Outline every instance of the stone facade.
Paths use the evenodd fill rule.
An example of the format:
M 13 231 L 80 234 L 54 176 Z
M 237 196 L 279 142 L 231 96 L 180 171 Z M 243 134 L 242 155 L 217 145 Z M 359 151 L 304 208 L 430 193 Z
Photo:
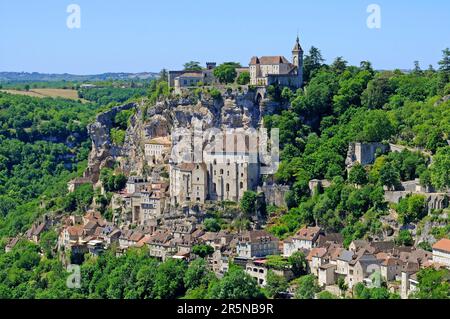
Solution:
M 205 203 L 207 196 L 207 172 L 205 164 L 183 164 L 177 165 L 173 163 L 170 166 L 170 188 L 171 204 L 174 206 L 182 205 L 190 202 Z
M 346 164 L 349 169 L 358 163 L 364 166 L 369 165 L 374 163 L 378 149 L 382 153 L 386 153 L 389 149 L 389 145 L 384 144 L 380 143 L 362 143 L 356 142 L 358 143 L 350 143 L 349 148 L 347 155 Z
M 252 57 L 250 64 L 250 84 L 256 86 L 265 86 L 274 85 L 285 86 L 293 88 L 300 88 L 303 84 L 303 52 L 298 36 L 296 43 L 292 51 L 292 63 L 282 56 L 274 56 Z
M 151 165 L 152 164 L 163 163 L 166 157 L 170 154 L 171 148 L 171 142 L 169 137 L 158 137 L 160 138 L 155 138 L 149 141 L 145 144 L 144 148 L 145 156 Z

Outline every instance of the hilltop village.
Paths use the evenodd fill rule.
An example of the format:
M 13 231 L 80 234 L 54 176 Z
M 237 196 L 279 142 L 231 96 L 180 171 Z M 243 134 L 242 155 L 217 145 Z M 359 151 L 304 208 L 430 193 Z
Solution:
M 292 234 L 279 238 L 267 229 L 270 222 L 268 207 L 287 207 L 288 186 L 277 182 L 273 171 L 267 168 L 273 163 L 264 159 L 256 145 L 266 145 L 260 135 L 254 140 L 246 134 L 251 130 L 264 128 L 264 116 L 289 105 L 270 99 L 270 87 L 285 88 L 295 91 L 303 87 L 303 50 L 297 37 L 290 60 L 283 56 L 251 57 L 249 67 L 236 67 L 236 75 L 249 74 L 249 83 L 238 88 L 224 86 L 215 75 L 216 63 L 209 62 L 200 70 L 169 71 L 167 77 L 172 96 L 156 101 L 150 109 L 145 103 L 121 105 L 97 116 L 97 120 L 88 129 L 93 144 L 84 176 L 72 180 L 67 185 L 69 194 L 89 185 L 103 194 L 111 193 L 108 205 L 110 216 L 101 213 L 102 203 L 97 201 L 81 214 L 62 216 L 47 216 L 38 222 L 23 236 L 37 244 L 42 233 L 53 226 L 58 230 L 57 251 L 63 265 L 82 263 L 86 254 L 97 256 L 112 248 L 119 257 L 131 248 L 146 249 L 149 256 L 160 260 L 177 259 L 190 262 L 204 255 L 209 267 L 219 278 L 224 276 L 232 264 L 238 265 L 262 287 L 267 285 L 269 273 L 274 273 L 290 281 L 297 276 L 296 270 L 286 261 L 293 256 L 305 256 L 304 274 L 314 275 L 320 287 L 337 296 L 348 293 L 359 283 L 376 288 L 376 279 L 386 284 L 389 291 L 407 299 L 416 288 L 418 271 L 425 268 L 450 268 L 450 240 L 445 238 L 433 242 L 431 249 L 425 250 L 419 244 L 427 234 L 418 234 L 416 229 L 410 229 L 415 239 L 413 245 L 405 245 L 394 240 L 406 227 L 399 223 L 393 211 L 381 220 L 386 230 L 385 235 L 344 242 L 343 234 L 329 231 L 319 223 L 304 225 Z M 422 185 L 417 178 L 392 187 L 385 187 L 383 196 L 386 203 L 397 205 L 412 194 L 425 197 L 427 214 L 446 218 L 450 191 L 439 191 Z M 399 154 L 407 151 L 419 153 L 431 164 L 433 156 L 422 149 L 413 149 L 397 144 L 354 141 L 348 145 L 346 164 L 348 173 L 354 168 L 374 165 L 379 154 Z M 122 147 L 113 144 L 110 127 L 117 114 L 133 111 Z M 223 136 L 217 133 L 201 141 L 200 157 L 192 161 L 192 154 L 183 147 L 184 142 L 195 144 L 193 130 L 199 127 L 203 130 L 214 129 L 228 132 Z M 312 179 L 307 186 L 311 196 L 329 188 L 333 181 L 325 179 Z M 199 86 L 210 88 L 209 93 L 198 97 L 193 93 Z M 21 237 L 11 238 L 5 249 L 9 252 Z M 213 216 L 219 216 L 229 227 L 222 227 Z M 288 299 L 294 293 L 288 289 L 284 292 Z M 187 153 L 190 161 L 180 159 Z

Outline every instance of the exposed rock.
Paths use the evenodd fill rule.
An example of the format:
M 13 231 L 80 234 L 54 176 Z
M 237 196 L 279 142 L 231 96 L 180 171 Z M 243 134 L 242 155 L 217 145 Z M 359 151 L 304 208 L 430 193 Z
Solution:
M 111 143 L 110 130 L 113 126 L 113 122 L 116 115 L 122 111 L 131 109 L 137 107 L 136 103 L 131 103 L 112 108 L 112 109 L 98 115 L 95 122 L 87 126 L 88 133 L 92 141 L 92 147 L 88 161 L 88 167 L 84 175 L 89 178 L 95 183 L 98 182 L 100 171 L 103 167 L 112 167 L 116 157 L 120 155 L 121 149 Z
M 447 95 L 443 97 L 438 101 L 433 105 L 436 107 L 440 105 L 449 101 L 450 101 L 450 95 Z
M 155 137 L 168 136 L 176 129 L 190 129 L 199 124 L 205 130 L 212 128 L 226 129 L 235 128 L 258 128 L 262 122 L 263 115 L 275 112 L 280 105 L 264 99 L 257 101 L 256 92 L 252 91 L 241 92 L 233 91 L 228 91 L 222 93 L 222 98 L 215 99 L 203 93 L 200 97 L 192 95 L 185 97 L 169 98 L 147 107 L 143 105 L 129 104 L 114 108 L 97 116 L 96 121 L 87 128 L 93 142 L 91 153 L 89 157 L 89 165 L 85 175 L 92 178 L 94 182 L 98 181 L 99 173 L 101 168 L 111 166 L 113 162 L 118 161 L 122 170 L 126 173 L 133 172 L 139 174 L 143 172 L 146 161 L 144 151 L 146 141 Z M 113 120 L 118 112 L 133 108 L 137 108 L 136 114 L 131 118 L 131 124 L 127 130 L 124 144 L 121 148 L 112 144 L 109 132 L 113 125 Z

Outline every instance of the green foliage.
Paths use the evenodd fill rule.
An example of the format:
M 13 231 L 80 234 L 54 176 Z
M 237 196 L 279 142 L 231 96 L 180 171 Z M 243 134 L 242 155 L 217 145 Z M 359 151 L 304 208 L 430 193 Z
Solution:
M 354 295 L 356 299 L 397 299 L 401 298 L 396 294 L 393 294 L 389 292 L 387 288 L 383 287 L 375 288 L 369 288 L 365 287 L 363 283 L 357 283 L 353 289 L 354 289 Z
M 362 104 L 369 109 L 380 109 L 384 107 L 389 101 L 389 96 L 393 93 L 393 89 L 391 84 L 389 80 L 389 73 L 380 73 L 373 79 L 369 82 L 366 89 L 362 95 Z
M 95 115 L 97 106 L 93 104 L 84 104 L 74 101 L 62 99 L 44 98 L 43 99 L 25 96 L 15 95 L 0 92 L 0 135 L 6 138 L 17 139 L 23 142 L 50 141 L 60 143 L 68 143 L 81 144 L 87 137 L 87 131 L 86 127 Z
M 134 99 L 145 96 L 147 92 L 146 88 L 126 88 L 106 87 L 96 88 L 83 88 L 78 91 L 78 96 L 86 100 L 97 103 L 100 105 L 118 104 L 123 103 L 129 100 Z
M 321 299 L 328 300 L 337 299 L 337 297 L 328 291 L 324 291 L 326 290 L 319 292 L 317 295 L 317 299 Z
M 191 262 L 185 274 L 184 279 L 184 285 L 188 290 L 192 290 L 201 287 L 204 289 L 208 286 L 210 280 L 211 274 L 208 269 L 208 265 L 204 259 L 197 259 Z
M 273 101 L 277 102 L 281 102 L 282 100 L 282 90 L 280 86 L 278 85 L 269 85 L 267 88 L 267 94 L 269 98 Z
M 305 254 L 302 252 L 294 252 L 288 259 L 288 260 L 291 265 L 291 269 L 294 275 L 294 276 L 299 277 L 306 274 L 308 265 Z
M 247 216 L 251 216 L 255 214 L 256 212 L 256 206 L 257 194 L 254 192 L 250 191 L 246 191 L 243 196 L 240 203 L 240 207 L 243 213 Z
M 427 211 L 426 206 L 427 208 L 426 200 L 425 196 L 415 194 L 402 199 L 401 199 L 399 203 L 396 208 L 399 215 L 399 221 L 403 224 L 407 224 L 413 222 L 415 223 L 419 221 L 427 215 Z
M 214 252 L 214 248 L 208 245 L 194 245 L 192 249 L 192 253 L 200 257 L 200 258 L 204 258 L 213 254 Z
M 147 95 L 148 93 L 149 99 L 149 103 L 152 104 L 156 103 L 160 98 L 164 97 L 168 97 L 170 94 L 169 86 L 168 82 L 164 81 L 159 81 L 155 80 L 150 83 L 150 85 Z
M 414 240 L 411 234 L 408 230 L 401 230 L 395 241 L 397 245 L 402 246 L 413 246 L 414 242 Z
M 322 66 L 324 60 L 321 53 L 319 49 L 314 47 L 311 47 L 308 55 L 305 55 L 304 60 L 303 66 L 304 80 L 305 82 L 309 82 L 311 78 L 312 78 L 315 72 L 319 70 Z
M 427 251 L 432 252 L 432 247 L 430 243 L 425 241 L 424 242 L 420 242 L 417 246 L 419 248 Z
M 394 128 L 392 123 L 388 116 L 384 111 L 380 110 L 374 110 L 368 112 L 362 113 L 358 113 L 352 121 L 355 125 L 354 129 L 355 131 L 355 140 L 361 142 L 381 142 L 390 138 L 394 132 Z
M 263 298 L 263 294 L 257 284 L 255 279 L 250 276 L 246 273 L 240 268 L 236 266 L 231 266 L 229 270 L 225 275 L 222 280 L 215 282 L 210 286 L 208 294 L 208 298 L 215 299 L 230 299 L 234 300 L 241 299 L 259 299 Z
M 358 163 L 358 164 L 353 167 L 352 168 L 349 173 L 348 182 L 357 185 L 363 185 L 367 184 L 368 180 L 367 174 L 364 168 L 361 164 Z
M 203 225 L 206 231 L 211 232 L 218 232 L 221 230 L 221 226 L 218 220 L 214 218 L 208 218 L 204 220 Z
M 439 149 L 434 157 L 432 166 L 431 167 L 431 180 L 433 185 L 438 189 L 443 190 L 448 187 L 450 187 L 450 147 L 449 146 Z
M 419 283 L 417 287 L 418 289 L 416 293 L 414 293 L 413 298 L 424 299 L 450 299 L 450 272 L 446 269 L 436 270 L 432 268 L 425 268 L 418 272 L 417 276 Z
M 295 298 L 298 299 L 314 299 L 316 294 L 320 291 L 320 289 L 318 285 L 316 277 L 313 275 L 306 275 L 296 280 L 298 287 L 295 293 Z
M 66 196 L 62 198 L 62 209 L 67 212 L 74 212 L 77 210 L 84 212 L 86 212 L 92 203 L 94 195 L 94 192 L 92 184 L 87 184 L 79 187 L 72 193 L 70 193 Z
M 103 170 L 102 168 L 100 175 L 100 179 L 106 192 L 114 192 L 122 190 L 125 187 L 127 180 L 126 176 L 123 174 L 117 174 L 117 175 L 110 169 L 104 168 Z
M 400 180 L 400 176 L 399 172 L 395 168 L 392 163 L 388 162 L 381 167 L 380 174 L 380 183 L 384 186 L 388 187 L 388 189 L 393 190 L 397 189 L 400 185 L 401 184 Z
M 112 128 L 111 128 L 110 132 L 110 136 L 112 143 L 118 146 L 123 146 L 125 142 L 126 132 L 126 131 L 122 129 Z
M 200 62 L 192 61 L 190 61 L 184 64 L 184 70 L 187 71 L 201 71 L 202 69 Z
M 40 214 L 57 211 L 64 208 L 67 191 L 67 182 L 72 178 L 80 174 L 84 166 L 83 162 L 87 159 L 91 143 L 87 139 L 86 125 L 95 117 L 96 106 L 92 104 L 86 104 L 60 99 L 43 99 L 5 94 L 0 92 L 0 235 L 13 235 L 19 232 L 24 232 Z
M 238 85 L 246 85 L 250 83 L 250 73 L 248 72 L 242 72 L 238 77 L 236 81 Z
M 290 266 L 290 262 L 285 258 L 281 256 L 277 255 L 273 256 L 269 256 L 267 257 L 266 266 L 273 269 L 280 270 L 288 269 Z
M 265 288 L 268 293 L 270 297 L 274 298 L 280 294 L 281 293 L 287 291 L 287 290 L 289 286 L 287 281 L 285 277 L 275 274 L 273 271 L 269 270 L 267 276 L 267 284 Z
M 225 84 L 233 83 L 235 80 L 237 76 L 236 68 L 241 66 L 239 64 L 232 62 L 228 62 L 223 64 L 222 64 L 215 68 L 213 72 L 215 77 L 219 80 L 220 83 Z
M 128 128 L 130 119 L 133 115 L 135 112 L 135 110 L 133 109 L 131 110 L 124 110 L 120 112 L 115 116 L 114 121 L 114 125 L 115 127 L 120 129 L 125 130 Z
M 212 88 L 209 93 L 210 93 L 211 97 L 216 100 L 220 100 L 222 97 L 221 93 L 218 89 L 214 88 Z

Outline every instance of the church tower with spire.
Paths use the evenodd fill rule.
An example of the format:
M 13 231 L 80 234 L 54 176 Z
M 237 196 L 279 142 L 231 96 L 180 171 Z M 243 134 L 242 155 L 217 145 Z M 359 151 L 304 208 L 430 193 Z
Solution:
M 303 84 L 303 50 L 300 44 L 299 36 L 297 34 L 297 37 L 295 45 L 292 51 L 292 59 L 293 63 L 297 68 L 297 75 L 299 83 L 298 84 L 300 88 Z

